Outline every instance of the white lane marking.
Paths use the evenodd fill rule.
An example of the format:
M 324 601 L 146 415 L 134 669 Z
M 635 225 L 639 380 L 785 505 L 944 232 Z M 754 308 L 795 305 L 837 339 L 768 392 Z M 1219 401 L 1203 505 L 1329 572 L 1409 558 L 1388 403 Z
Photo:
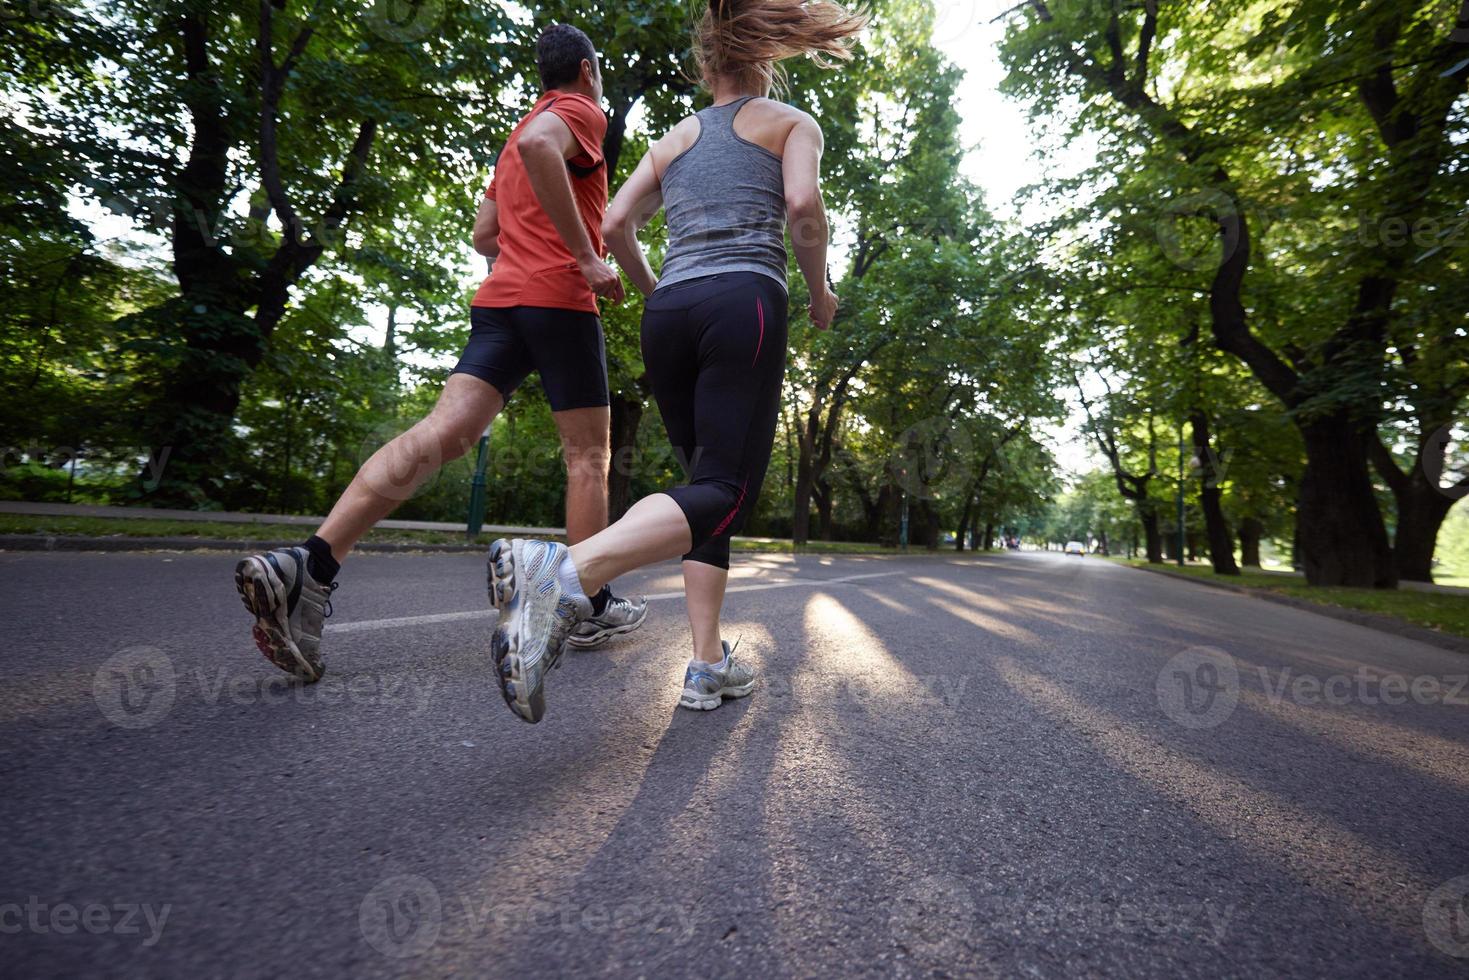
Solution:
M 435 624 L 492 617 L 496 614 L 490 609 L 400 617 L 327 625 L 330 633 L 340 633 Z M 776 582 L 728 586 L 726 593 L 746 592 L 807 586 L 825 586 L 899 574 L 899 570 L 859 574 L 823 580 L 809 579 L 789 579 Z M 680 591 L 654 594 L 645 596 L 650 602 L 683 598 L 684 593 Z

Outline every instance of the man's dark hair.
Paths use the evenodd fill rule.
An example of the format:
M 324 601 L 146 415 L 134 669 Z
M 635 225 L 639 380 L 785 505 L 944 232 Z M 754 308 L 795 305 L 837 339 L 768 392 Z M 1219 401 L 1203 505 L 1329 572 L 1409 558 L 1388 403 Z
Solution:
M 550 26 L 540 35 L 537 44 L 537 65 L 544 90 L 554 89 L 573 82 L 579 77 L 581 61 L 585 60 L 596 64 L 595 48 L 587 35 L 579 29 L 570 25 L 557 23 Z

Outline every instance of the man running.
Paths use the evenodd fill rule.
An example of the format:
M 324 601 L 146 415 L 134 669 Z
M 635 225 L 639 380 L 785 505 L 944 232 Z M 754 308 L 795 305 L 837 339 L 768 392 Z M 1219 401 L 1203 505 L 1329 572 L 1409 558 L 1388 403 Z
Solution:
M 256 622 L 253 632 L 257 647 L 277 666 L 311 683 L 325 672 L 318 645 L 341 563 L 363 534 L 405 500 L 442 465 L 467 453 L 531 371 L 538 373 L 559 432 L 567 468 L 566 519 L 568 540 L 576 544 L 607 526 L 610 417 L 604 341 L 596 299 L 623 300 L 622 279 L 603 259 L 601 228 L 608 197 L 608 176 L 602 148 L 607 122 L 601 109 L 602 83 L 598 58 L 590 39 L 575 27 L 556 23 L 537 40 L 537 63 L 544 93 L 508 138 L 474 223 L 474 249 L 492 260 L 492 271 L 472 300 L 470 339 L 434 410 L 424 419 L 377 451 L 356 475 L 318 531 L 302 545 L 247 557 L 236 566 L 236 586 Z M 603 587 L 591 600 L 591 614 L 567 640 L 587 649 L 642 625 L 647 601 L 619 598 Z
M 693 645 L 679 705 L 703 711 L 752 692 L 756 673 L 721 637 L 719 624 L 729 568 L 730 540 L 754 508 L 770 458 L 784 373 L 788 323 L 786 227 L 810 298 L 809 317 L 821 330 L 830 326 L 839 303 L 826 275 L 828 225 L 821 194 L 822 131 L 811 115 L 768 98 L 780 60 L 807 54 L 828 65 L 851 57 L 850 46 L 867 21 L 831 0 L 711 0 L 694 33 L 694 51 L 713 104 L 684 120 L 652 145 L 613 203 L 605 225 L 613 254 L 646 300 L 642 322 L 642 354 L 672 446 L 690 463 L 688 483 L 641 499 L 616 524 L 571 547 L 539 540 L 497 540 L 487 561 L 491 603 L 501 610 L 490 644 L 502 695 L 515 715 L 533 724 L 545 715 L 544 678 L 583 619 L 593 614 L 589 598 L 617 574 L 681 555 Z M 635 234 L 662 207 L 669 236 L 660 275 L 656 278 Z

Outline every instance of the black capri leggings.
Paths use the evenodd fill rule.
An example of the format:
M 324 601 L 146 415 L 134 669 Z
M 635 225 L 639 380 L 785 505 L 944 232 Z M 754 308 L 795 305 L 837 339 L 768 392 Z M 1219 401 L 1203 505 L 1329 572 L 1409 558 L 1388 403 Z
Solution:
M 730 271 L 659 287 L 646 302 L 641 329 L 642 350 L 655 396 L 671 442 L 690 481 L 667 492 L 683 510 L 692 531 L 693 547 L 683 558 L 729 568 L 730 540 L 754 508 L 771 454 L 786 360 L 787 334 L 787 297 L 783 284 L 765 274 Z

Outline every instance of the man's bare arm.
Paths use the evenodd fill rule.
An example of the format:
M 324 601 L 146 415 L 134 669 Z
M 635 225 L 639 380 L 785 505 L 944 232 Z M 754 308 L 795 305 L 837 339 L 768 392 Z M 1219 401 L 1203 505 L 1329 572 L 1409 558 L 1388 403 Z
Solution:
M 596 252 L 578 211 L 566 167 L 566 161 L 580 154 L 581 149 L 570 127 L 553 112 L 542 112 L 526 124 L 518 139 L 519 150 L 535 195 L 596 295 L 620 301 L 623 297 L 622 279 Z
M 498 239 L 499 232 L 498 209 L 496 201 L 487 197 L 481 199 L 478 211 L 474 223 L 472 235 L 472 244 L 476 252 L 491 259 L 497 258 L 500 250 Z

